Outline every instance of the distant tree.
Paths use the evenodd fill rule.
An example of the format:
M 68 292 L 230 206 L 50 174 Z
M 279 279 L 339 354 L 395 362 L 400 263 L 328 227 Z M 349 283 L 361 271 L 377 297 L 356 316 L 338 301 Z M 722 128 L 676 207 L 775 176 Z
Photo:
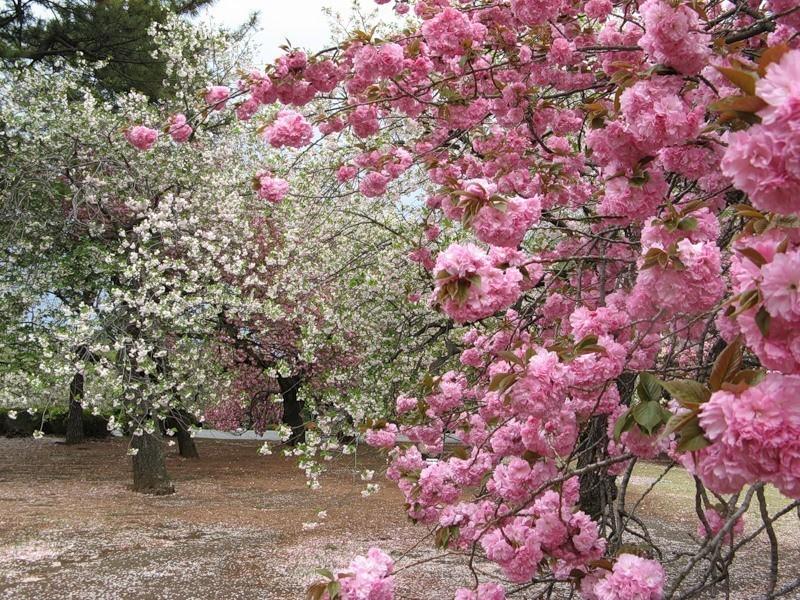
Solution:
M 78 0 L 53 1 L 45 0 L 3 0 L 0 10 L 0 57 L 14 65 L 45 61 L 60 57 L 72 62 L 79 56 L 90 62 L 101 62 L 105 65 L 93 70 L 94 84 L 107 95 L 136 90 L 153 99 L 161 98 L 165 92 L 164 81 L 166 75 L 164 59 L 152 57 L 155 49 L 149 30 L 154 23 L 163 24 L 170 14 L 191 15 L 216 0 L 183 1 L 179 0 L 114 0 L 100 1 Z

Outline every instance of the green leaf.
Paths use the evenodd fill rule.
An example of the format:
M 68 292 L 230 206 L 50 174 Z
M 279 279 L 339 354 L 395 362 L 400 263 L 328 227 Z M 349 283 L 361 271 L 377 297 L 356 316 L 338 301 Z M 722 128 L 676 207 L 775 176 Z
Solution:
M 334 575 L 331 570 L 323 568 L 319 568 L 314 571 L 321 576 L 326 578 L 330 580 L 334 580 Z
M 630 408 L 618 418 L 615 424 L 613 435 L 615 441 L 619 441 L 621 434 L 633 427 L 634 421 Z
M 711 394 L 710 390 L 704 385 L 697 381 L 686 379 L 679 379 L 666 382 L 662 381 L 660 383 L 665 390 L 679 402 L 697 405 L 704 403 L 710 398 Z
M 735 204 L 731 206 L 736 210 L 736 214 L 743 217 L 750 218 L 759 219 L 763 219 L 764 215 L 759 211 L 751 206 L 746 204 Z
M 708 109 L 717 112 L 752 113 L 756 113 L 768 105 L 759 97 L 751 95 L 742 95 L 740 96 L 730 96 L 719 100 L 709 104 Z
M 323 582 L 316 582 L 308 587 L 306 596 L 308 600 L 321 600 L 325 593 L 327 585 Z
M 641 188 L 650 180 L 650 176 L 648 171 L 643 171 L 640 173 L 634 174 L 629 180 L 630 185 Z
M 637 391 L 637 395 L 641 401 L 658 401 L 661 397 L 661 386 L 657 378 L 651 374 L 646 372 L 639 373 L 639 376 L 636 391 Z
M 607 350 L 602 346 L 598 344 L 593 344 L 591 345 L 584 346 L 576 350 L 576 355 L 582 355 L 586 354 L 595 353 L 605 355 Z
M 456 526 L 451 526 L 438 529 L 434 535 L 435 543 L 438 548 L 446 548 L 451 540 L 457 539 L 459 532 L 459 528 Z
M 576 345 L 574 349 L 579 350 L 585 347 L 590 346 L 597 345 L 598 340 L 598 336 L 591 334 L 581 339 Z
M 790 50 L 789 46 L 785 44 L 780 44 L 766 49 L 762 54 L 758 62 L 758 72 L 762 77 L 766 75 L 767 67 L 774 62 L 779 62 L 784 54 Z
M 765 371 L 758 369 L 742 369 L 732 379 L 731 383 L 735 384 L 744 383 L 750 386 L 754 385 L 761 381 L 765 375 Z
M 760 294 L 758 290 L 754 289 L 748 290 L 738 296 L 739 307 L 729 316 L 734 317 L 755 306 L 760 302 Z
M 516 382 L 517 376 L 515 373 L 502 373 L 494 376 L 492 379 L 489 386 L 489 391 L 496 391 L 502 394 L 503 393 Z
M 642 431 L 650 435 L 655 431 L 662 422 L 662 412 L 660 404 L 654 401 L 648 401 L 637 404 L 632 410 L 632 414 L 634 419 Z
M 523 368 L 526 366 L 524 360 L 513 352 L 511 351 L 501 351 L 496 353 L 497 356 L 512 364 L 516 364 Z
M 331 600 L 338 600 L 341 596 L 340 597 L 341 587 L 341 583 L 338 581 L 331 581 L 327 586 L 328 595 Z
M 662 436 L 667 436 L 674 432 L 678 432 L 688 425 L 688 424 L 697 419 L 697 414 L 693 412 L 690 412 L 678 415 L 674 415 L 668 420 Z
M 681 452 L 690 452 L 699 450 L 708 446 L 711 443 L 705 438 L 704 433 L 700 427 L 698 422 L 693 422 L 683 428 L 681 432 L 681 438 L 677 446 L 677 450 Z

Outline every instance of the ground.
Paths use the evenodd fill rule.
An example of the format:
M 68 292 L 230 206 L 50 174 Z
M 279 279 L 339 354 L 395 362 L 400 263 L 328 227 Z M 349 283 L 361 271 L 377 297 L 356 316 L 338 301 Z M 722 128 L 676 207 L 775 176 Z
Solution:
M 249 599 L 284 600 L 303 599 L 306 586 L 317 578 L 315 568 L 344 566 L 352 556 L 377 545 L 391 552 L 401 566 L 430 557 L 433 552 L 424 530 L 409 523 L 403 514 L 401 494 L 389 484 L 373 497 L 362 499 L 363 482 L 358 478 L 353 458 L 334 463 L 320 490 L 310 492 L 294 462 L 278 455 L 258 456 L 256 442 L 198 440 L 200 460 L 181 459 L 171 450 L 167 465 L 179 493 L 164 497 L 145 496 L 129 491 L 129 459 L 125 454 L 126 440 L 115 439 L 68 447 L 53 439 L 0 439 L 0 598 L 120 599 Z M 675 551 L 691 545 L 688 535 L 695 527 L 687 499 L 688 475 L 676 468 L 669 473 L 663 492 L 644 501 L 641 508 L 657 537 Z M 397 577 L 398 598 L 427 600 L 451 598 L 454 581 L 468 581 L 467 572 L 453 556 L 400 571 Z M 766 540 L 757 539 L 754 551 L 742 556 L 748 567 L 736 581 L 730 598 L 753 598 L 747 590 L 764 580 L 767 567 Z M 782 538 L 790 540 L 782 557 L 786 570 L 800 563 L 798 519 L 792 514 L 781 528 Z M 645 465 L 636 471 L 631 487 L 632 503 L 663 469 L 657 465 Z M 381 466 L 380 457 L 371 452 L 358 454 L 358 468 Z M 770 506 L 778 506 L 782 499 L 770 492 Z M 316 528 L 303 530 L 303 523 L 320 523 Z M 316 514 L 327 510 L 324 521 Z

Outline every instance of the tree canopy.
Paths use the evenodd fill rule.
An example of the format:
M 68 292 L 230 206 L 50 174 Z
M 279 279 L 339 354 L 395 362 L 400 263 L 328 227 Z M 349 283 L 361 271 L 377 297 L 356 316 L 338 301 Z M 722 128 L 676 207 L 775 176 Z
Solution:
M 285 401 L 304 391 L 310 424 L 294 423 L 295 454 L 314 482 L 320 458 L 351 449 L 355 435 L 387 453 L 387 477 L 400 487 L 409 518 L 427 528 L 439 548 L 462 559 L 472 570 L 474 585 L 453 590 L 457 600 L 496 600 L 526 593 L 617 600 L 701 597 L 727 585 L 739 550 L 756 536 L 743 534 L 742 516 L 754 505 L 769 539 L 770 567 L 762 597 L 788 596 L 800 588 L 796 573 L 781 571 L 775 523 L 800 503 L 800 88 L 800 6 L 775 0 L 749 5 L 712 2 L 517 0 L 499 3 L 398 0 L 393 7 L 408 20 L 401 26 L 364 23 L 344 29 L 337 45 L 313 51 L 291 48 L 264 69 L 244 69 L 233 59 L 214 69 L 202 59 L 185 67 L 194 50 L 226 45 L 173 19 L 155 31 L 175 93 L 155 105 L 135 92 L 103 105 L 74 74 L 46 83 L 28 72 L 8 87 L 17 103 L 2 116 L 15 158 L 6 168 L 10 215 L 26 215 L 5 247 L 15 276 L 5 296 L 16 326 L 47 333 L 27 336 L 64 363 L 77 338 L 95 346 L 93 372 L 134 429 L 133 453 L 156 446 L 157 422 L 173 407 L 196 409 L 198 398 L 238 403 L 276 383 Z M 695 484 L 696 550 L 671 557 L 626 500 L 635 462 L 659 458 L 688 470 Z M 310 587 L 312 599 L 393 598 L 395 561 L 377 547 Z M 46 306 L 55 316 L 20 322 L 64 267 L 79 289 L 98 290 L 93 304 Z M 764 495 L 768 485 L 784 496 L 784 506 L 771 514 Z M 31 256 L 32 247 L 46 257 L 41 270 Z M 494 565 L 490 572 L 474 564 L 478 557 Z

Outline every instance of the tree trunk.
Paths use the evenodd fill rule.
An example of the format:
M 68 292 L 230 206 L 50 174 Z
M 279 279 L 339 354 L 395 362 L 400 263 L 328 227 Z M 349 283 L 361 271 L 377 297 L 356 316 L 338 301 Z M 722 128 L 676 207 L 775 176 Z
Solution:
M 156 495 L 165 495 L 174 493 L 174 487 L 167 473 L 164 455 L 160 433 L 157 431 L 152 434 L 145 432 L 140 436 L 133 436 L 131 446 L 138 452 L 132 456 L 133 480 L 133 489 L 138 492 Z
M 305 441 L 305 425 L 301 414 L 302 408 L 302 403 L 297 399 L 297 395 L 301 382 L 300 376 L 291 376 L 286 378 L 282 377 L 278 377 L 278 381 L 283 399 L 283 417 L 282 422 L 290 426 L 293 431 L 288 441 L 289 445 L 294 446 Z
M 70 384 L 69 395 L 69 410 L 66 423 L 65 444 L 78 444 L 84 442 L 83 415 L 83 410 L 81 402 L 84 394 L 84 375 L 76 371 Z
M 606 508 L 615 501 L 617 494 L 616 477 L 608 474 L 606 467 L 589 471 L 579 476 L 580 487 L 579 508 L 596 520 L 602 518 Z M 608 457 L 607 452 L 608 441 L 607 436 L 608 421 L 606 415 L 595 415 L 590 421 L 588 428 L 584 430 L 578 443 L 578 449 L 580 453 L 578 459 L 578 468 L 585 467 Z M 616 381 L 616 385 L 619 392 L 621 403 L 629 406 L 633 395 L 637 373 L 623 373 Z
M 196 447 L 194 440 L 189 432 L 188 425 L 194 422 L 194 420 L 189 413 L 183 410 L 172 410 L 170 416 L 165 419 L 161 423 L 161 428 L 162 434 L 166 434 L 167 430 L 174 429 L 178 444 L 179 456 L 186 458 L 199 458 L 199 454 Z
M 597 521 L 603 515 L 605 506 L 611 499 L 607 497 L 608 483 L 606 479 L 610 478 L 604 469 L 595 469 L 584 473 L 579 476 L 580 487 L 579 508 Z M 583 432 L 579 444 L 578 469 L 583 468 L 602 460 L 605 456 L 607 443 L 606 436 L 607 420 L 604 415 L 596 415 L 590 420 L 588 428 Z
M 180 456 L 186 458 L 199 458 L 199 454 L 195 443 L 187 428 L 186 423 L 183 419 L 184 415 L 179 416 L 181 417 L 175 419 L 177 432 L 176 436 L 177 438 Z

